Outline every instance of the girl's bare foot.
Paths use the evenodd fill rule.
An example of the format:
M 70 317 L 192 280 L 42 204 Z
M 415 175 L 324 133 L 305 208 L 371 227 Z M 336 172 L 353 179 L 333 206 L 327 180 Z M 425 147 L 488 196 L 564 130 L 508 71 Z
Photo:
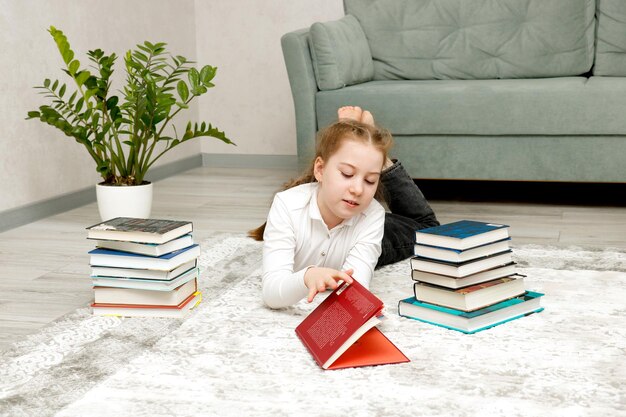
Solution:
M 363 111 L 361 117 L 360 121 L 365 124 L 373 126 L 375 125 L 373 115 L 368 111 Z
M 358 121 L 362 121 L 362 116 L 363 112 L 361 108 L 354 106 L 345 106 L 338 109 L 338 119 L 346 119 Z

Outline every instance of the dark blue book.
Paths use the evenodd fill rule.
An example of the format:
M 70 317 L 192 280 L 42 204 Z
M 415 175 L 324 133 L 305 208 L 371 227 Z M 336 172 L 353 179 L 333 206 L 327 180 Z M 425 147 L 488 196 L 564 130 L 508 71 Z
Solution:
M 89 252 L 90 256 L 90 265 L 95 266 L 144 269 L 154 270 L 169 271 L 185 263 L 195 259 L 200 255 L 200 248 L 198 244 L 194 244 L 188 247 L 157 257 L 106 249 L 95 249 Z
M 499 267 L 512 262 L 512 252 L 510 249 L 506 251 L 463 262 L 452 262 L 435 259 L 416 256 L 410 259 L 411 269 L 415 270 L 439 274 L 457 278 L 460 278 L 494 268 Z
M 419 244 L 414 245 L 414 254 L 420 257 L 434 259 L 451 262 L 458 263 L 469 261 L 509 250 L 509 243 L 511 238 L 501 240 L 481 245 L 473 248 L 462 250 Z
M 475 311 L 469 312 L 444 307 L 419 301 L 413 297 L 399 301 L 398 310 L 399 315 L 405 317 L 469 334 L 475 333 L 543 310 L 540 304 L 540 298 L 545 294 L 529 291 L 524 294 Z
M 508 225 L 489 223 L 467 220 L 459 221 L 416 231 L 416 244 L 425 245 L 461 250 L 464 250 L 509 238 L 508 229 Z

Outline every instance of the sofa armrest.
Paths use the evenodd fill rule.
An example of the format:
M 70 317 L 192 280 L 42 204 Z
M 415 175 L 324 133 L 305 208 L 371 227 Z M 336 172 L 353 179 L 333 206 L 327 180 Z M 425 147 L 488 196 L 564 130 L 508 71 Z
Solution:
M 317 130 L 317 122 L 315 102 L 315 95 L 318 91 L 308 42 L 309 34 L 309 28 L 284 34 L 281 39 L 281 43 L 294 103 L 296 122 L 298 159 L 302 163 L 306 163 L 313 158 L 315 150 L 315 137 Z

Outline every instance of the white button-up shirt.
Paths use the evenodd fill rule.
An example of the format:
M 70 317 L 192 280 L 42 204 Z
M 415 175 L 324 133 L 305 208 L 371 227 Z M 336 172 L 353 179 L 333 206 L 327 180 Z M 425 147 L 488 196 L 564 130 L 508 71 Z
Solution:
M 308 295 L 308 290 L 304 283 L 304 275 L 307 269 L 312 266 L 327 267 L 343 271 L 353 269 L 353 277 L 366 287 L 368 287 L 381 251 L 381 245 L 384 229 L 385 210 L 375 199 L 362 213 L 344 221 L 332 229 L 328 229 L 322 218 L 317 202 L 318 182 L 300 185 L 276 194 L 269 212 L 264 234 L 263 259 L 263 300 L 269 307 L 276 308 L 292 305 Z

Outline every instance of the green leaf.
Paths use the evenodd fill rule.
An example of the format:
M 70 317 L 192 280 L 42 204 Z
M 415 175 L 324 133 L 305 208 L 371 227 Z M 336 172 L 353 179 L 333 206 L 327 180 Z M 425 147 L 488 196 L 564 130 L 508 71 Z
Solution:
M 29 111 L 28 113 L 28 117 L 27 119 L 35 118 L 39 118 L 40 116 L 40 112 L 36 111 Z
M 116 107 L 119 100 L 120 99 L 116 96 L 111 96 L 106 102 L 106 107 L 110 109 Z
M 192 91 L 197 89 L 200 83 L 200 75 L 196 68 L 190 68 L 189 72 L 188 73 L 188 77 L 191 87 Z
M 67 49 L 66 49 L 62 52 L 62 56 L 65 63 L 69 65 L 69 63 L 73 60 L 74 54 L 74 53 L 70 48 L 69 50 L 69 46 L 67 43 Z
M 98 85 L 98 81 L 96 77 L 89 74 L 88 78 L 85 81 L 84 85 L 89 89 L 97 89 Z
M 51 90 L 54 91 L 55 91 L 58 85 L 59 81 L 57 80 L 56 79 L 52 86 Z
M 85 101 L 89 102 L 87 101 L 97 92 L 94 90 L 87 90 L 85 93 L 84 98 L 85 96 Z
M 189 107 L 189 106 L 185 104 L 180 102 L 176 102 L 175 104 L 179 107 L 184 109 L 188 109 Z
M 84 102 L 84 98 L 82 97 L 80 97 L 77 102 L 75 108 L 75 112 L 78 113 L 80 112 L 83 106 Z
M 182 80 L 180 80 L 177 85 L 177 90 L 180 97 L 182 101 L 187 101 L 187 100 L 189 96 L 189 90 L 186 83 Z
M 146 62 L 150 61 L 149 60 L 148 56 L 138 51 L 133 51 L 133 56 L 139 60 Z
M 90 75 L 89 71 L 80 71 L 82 72 L 78 73 L 75 79 L 78 85 L 81 86 L 85 83 L 85 82 L 90 76 Z
M 201 82 L 205 85 L 206 85 L 214 78 L 216 74 L 217 68 L 209 65 L 205 65 L 201 70 L 200 75 Z
M 48 88 L 49 87 L 51 82 L 50 79 L 45 79 L 44 82 L 43 86 L 46 88 Z
M 78 60 L 74 60 L 69 64 L 68 68 L 71 75 L 75 75 L 78 70 L 80 66 L 80 62 Z
M 59 93 L 58 93 L 60 97 L 64 97 L 63 96 L 66 90 L 66 86 L 67 85 L 63 84 L 59 91 Z

